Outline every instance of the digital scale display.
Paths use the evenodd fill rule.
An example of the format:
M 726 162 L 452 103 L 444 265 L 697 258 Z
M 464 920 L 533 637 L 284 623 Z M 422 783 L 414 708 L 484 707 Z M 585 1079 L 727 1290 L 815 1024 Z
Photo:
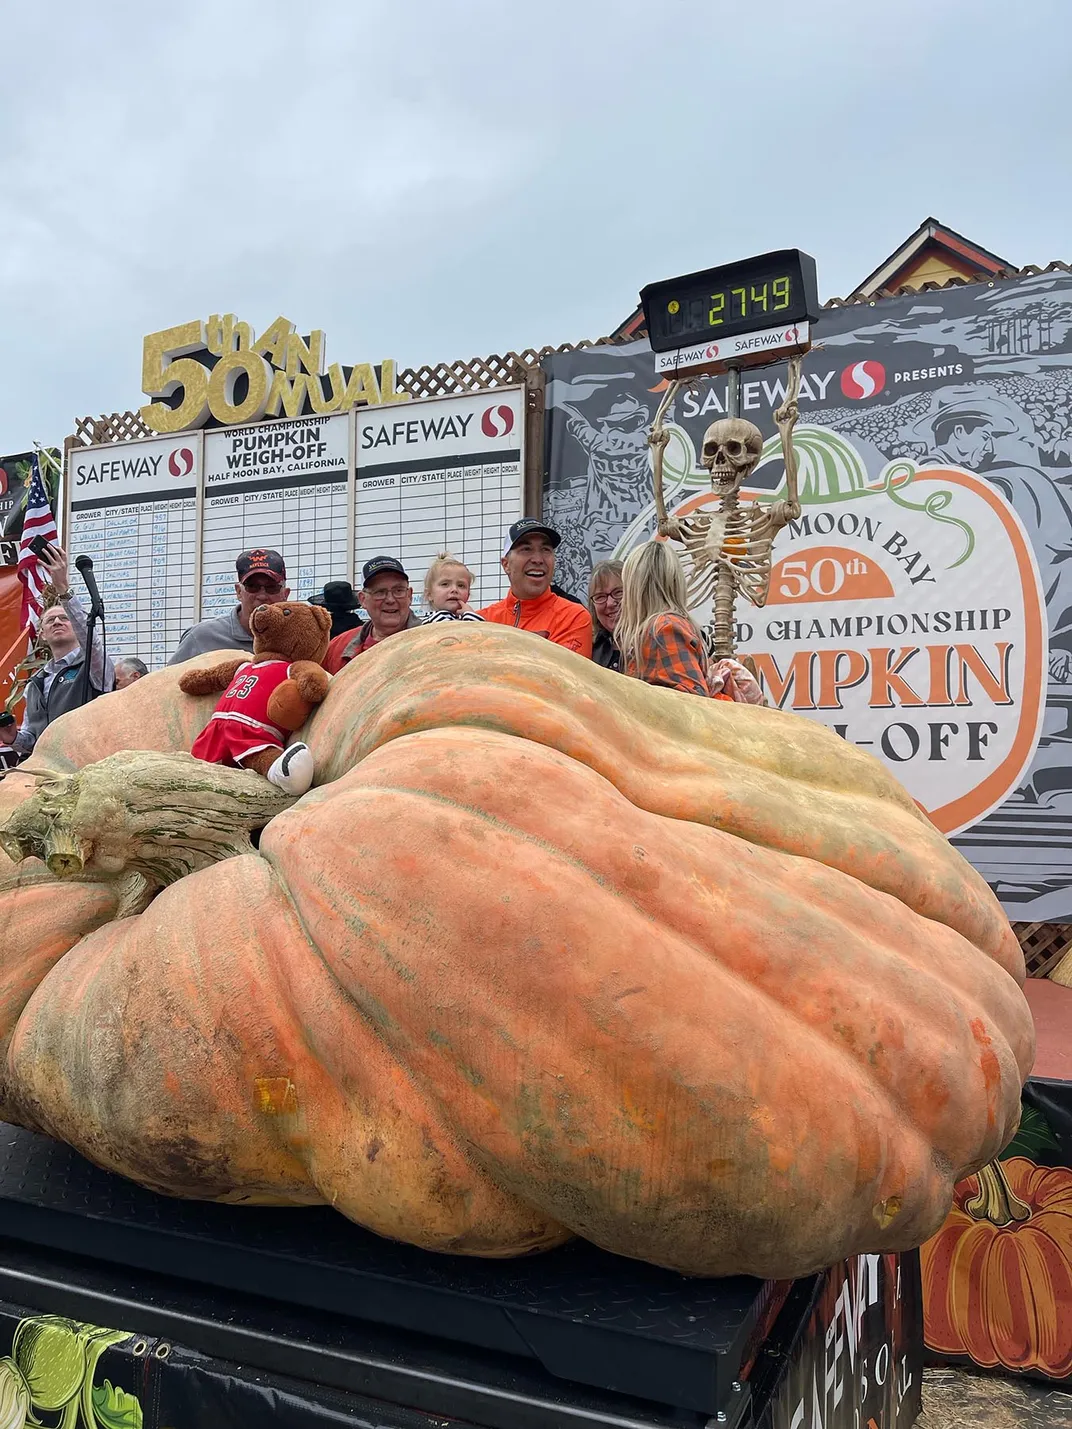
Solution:
M 788 327 L 817 318 L 819 310 L 815 261 L 808 255 L 794 249 L 782 250 L 681 277 L 649 284 L 640 292 L 652 350 L 659 353 L 734 337 L 740 334 L 781 326 Z

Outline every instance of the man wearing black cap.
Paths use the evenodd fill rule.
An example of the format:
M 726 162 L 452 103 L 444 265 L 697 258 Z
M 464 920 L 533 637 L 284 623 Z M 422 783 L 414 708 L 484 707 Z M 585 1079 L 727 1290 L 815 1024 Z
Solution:
M 324 606 L 332 617 L 331 632 L 332 638 L 344 633 L 356 630 L 364 624 L 364 618 L 358 613 L 361 609 L 359 597 L 349 581 L 337 580 L 326 582 L 321 593 L 310 597 L 310 604 Z
M 236 561 L 236 585 L 237 606 L 225 615 L 203 620 L 185 632 L 169 664 L 174 665 L 200 654 L 216 650 L 239 650 L 252 653 L 253 639 L 249 624 L 250 616 L 258 607 L 285 601 L 290 595 L 283 558 L 277 551 L 261 548 L 252 548 L 241 553 Z
M 486 621 L 512 626 L 532 632 L 588 658 L 592 656 L 592 621 L 586 607 L 555 594 L 551 589 L 555 566 L 554 551 L 562 539 L 555 529 L 535 518 L 522 518 L 510 527 L 504 542 L 501 564 L 510 581 L 510 595 L 479 611 Z
M 422 622 L 411 612 L 413 591 L 404 567 L 395 557 L 377 555 L 365 563 L 362 573 L 363 584 L 359 599 L 370 620 L 358 630 L 343 633 L 332 640 L 323 661 L 324 668 L 331 674 L 335 674 L 352 659 L 389 637 L 407 629 L 419 627 Z

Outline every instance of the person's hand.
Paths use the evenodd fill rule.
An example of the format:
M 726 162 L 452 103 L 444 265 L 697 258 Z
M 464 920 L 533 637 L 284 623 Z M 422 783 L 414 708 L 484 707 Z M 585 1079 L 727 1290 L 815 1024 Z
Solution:
M 748 669 L 736 659 L 724 658 L 715 663 L 709 674 L 709 682 L 713 692 L 729 695 L 735 702 L 764 705 L 767 703 L 760 686 Z
M 41 557 L 41 563 L 48 575 L 48 581 L 59 593 L 68 590 L 70 585 L 68 567 L 68 559 L 66 551 L 57 545 L 50 545 L 47 555 Z

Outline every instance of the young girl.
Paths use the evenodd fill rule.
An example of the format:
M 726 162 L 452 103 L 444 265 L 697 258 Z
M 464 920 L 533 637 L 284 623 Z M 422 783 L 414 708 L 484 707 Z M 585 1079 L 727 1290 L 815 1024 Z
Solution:
M 622 573 L 623 597 L 614 635 L 623 656 L 625 673 L 649 683 L 715 699 L 752 703 L 765 703 L 761 690 L 749 671 L 736 660 L 722 660 L 709 668 L 701 634 L 688 612 L 685 577 L 680 561 L 668 543 L 652 540 L 634 549 L 626 559 Z
M 463 562 L 446 552 L 441 552 L 428 568 L 424 584 L 424 596 L 428 612 L 423 619 L 423 624 L 454 620 L 482 621 L 483 617 L 469 607 L 472 574 Z

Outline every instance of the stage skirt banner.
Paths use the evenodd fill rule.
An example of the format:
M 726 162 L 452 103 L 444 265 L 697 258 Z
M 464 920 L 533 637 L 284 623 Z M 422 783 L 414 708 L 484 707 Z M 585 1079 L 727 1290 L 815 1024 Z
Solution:
M 863 1255 L 830 1268 L 819 1280 L 809 1313 L 789 1346 L 777 1343 L 777 1326 L 752 1372 L 754 1401 L 766 1401 L 757 1418 L 757 1429 L 910 1429 L 920 1412 L 923 1363 L 922 1312 L 918 1254 Z M 776 1387 L 768 1400 L 762 1389 L 766 1360 L 781 1361 Z
M 1026 921 L 1072 920 L 1072 276 L 1057 273 L 830 310 L 815 327 L 815 347 L 804 360 L 796 434 L 801 512 L 776 538 L 768 600 L 762 609 L 741 598 L 736 607 L 738 649 L 754 658 L 770 703 L 823 722 L 883 761 L 996 890 L 1011 918 Z M 654 500 L 647 432 L 664 388 L 646 342 L 553 355 L 545 359 L 548 411 L 545 516 L 562 531 L 557 580 L 582 595 L 594 561 L 624 555 L 655 532 Z M 682 517 L 710 510 L 714 499 L 700 458 L 704 430 L 728 412 L 728 378 L 702 379 L 678 394 L 669 416 L 665 471 L 669 510 Z M 785 363 L 741 374 L 741 415 L 759 426 L 765 445 L 743 499 L 766 502 L 786 497 L 785 472 L 773 414 L 786 397 Z M 710 624 L 710 604 L 695 609 L 700 624 Z
M 434 1379 L 426 1387 L 430 1403 L 422 1410 L 372 1400 L 360 1394 L 235 1364 L 138 1330 L 113 1329 L 0 1301 L 0 1427 L 14 1429 L 37 1425 L 79 1429 L 243 1429 L 254 1424 L 281 1429 L 329 1429 L 343 1423 L 366 1429 L 429 1429 L 447 1422 L 449 1411 L 436 1412 Z M 919 1411 L 923 1351 L 917 1254 L 901 1256 L 861 1256 L 796 1284 L 771 1336 L 750 1368 L 748 1389 L 758 1429 L 909 1429 Z M 353 1326 L 353 1344 L 361 1348 L 360 1325 Z M 665 1413 L 652 1408 L 654 1418 L 665 1423 Z M 444 1405 L 452 1397 L 445 1384 Z

